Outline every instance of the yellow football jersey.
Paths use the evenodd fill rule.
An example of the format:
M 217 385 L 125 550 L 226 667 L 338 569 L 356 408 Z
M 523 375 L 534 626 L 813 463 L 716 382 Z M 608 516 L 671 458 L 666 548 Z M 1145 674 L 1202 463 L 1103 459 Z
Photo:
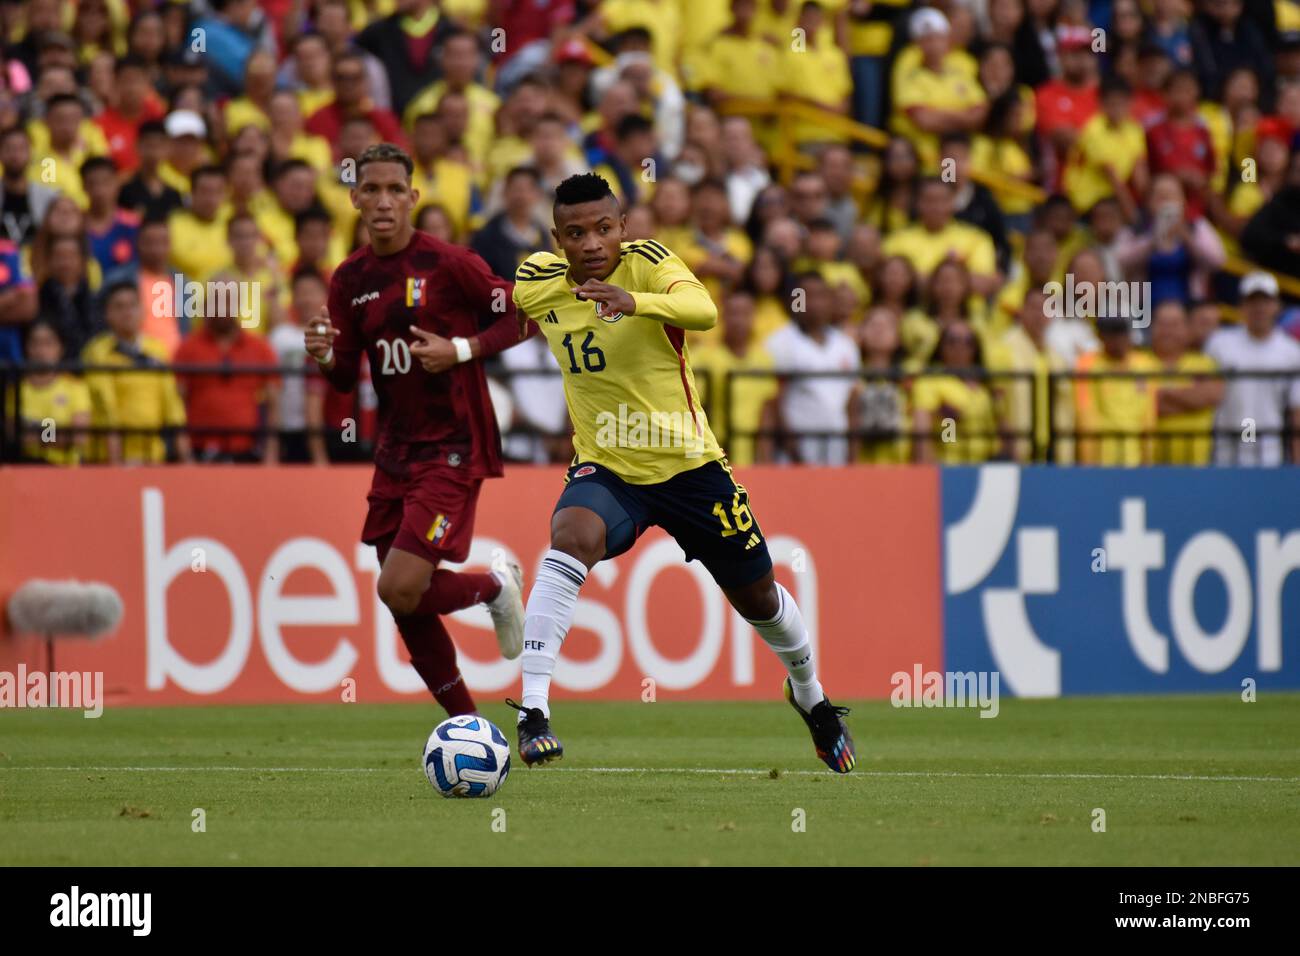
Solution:
M 597 314 L 596 303 L 575 298 L 566 259 L 547 252 L 533 253 L 518 269 L 513 296 L 516 306 L 537 323 L 562 371 L 567 405 L 574 428 L 575 461 L 601 464 L 630 484 L 655 484 L 724 456 L 699 400 L 685 340 L 685 330 L 705 331 L 717 321 L 717 310 L 704 286 L 676 255 L 652 239 L 622 244 L 620 263 L 604 281 L 630 292 L 637 303 L 635 315 Z

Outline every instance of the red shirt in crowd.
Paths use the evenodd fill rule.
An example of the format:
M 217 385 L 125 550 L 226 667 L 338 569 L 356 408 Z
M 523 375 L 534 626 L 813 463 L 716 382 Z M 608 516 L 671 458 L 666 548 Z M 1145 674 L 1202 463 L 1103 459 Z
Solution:
M 1049 142 L 1054 133 L 1062 129 L 1081 131 L 1085 123 L 1099 111 L 1098 85 L 1094 83 L 1081 87 L 1070 85 L 1061 80 L 1053 80 L 1042 84 L 1036 89 L 1036 106 L 1037 126 L 1040 136 Z M 1066 156 L 1055 150 L 1052 154 L 1055 159 L 1052 188 L 1058 188 Z
M 494 57 L 500 65 L 533 42 L 550 38 L 557 28 L 571 23 L 575 17 L 575 3 L 571 0 L 499 0 L 495 8 L 494 21 L 500 25 L 511 41 Z
M 374 443 L 377 426 L 377 400 L 370 374 L 368 361 L 362 356 L 358 380 L 353 390 L 345 393 L 334 388 L 315 367 L 315 362 L 309 363 L 310 372 L 305 385 L 309 393 L 318 393 L 322 395 L 322 417 L 324 426 L 331 432 L 342 432 L 351 422 L 353 431 L 350 438 L 358 443 Z
M 1166 110 L 1166 104 L 1162 93 L 1156 90 L 1139 89 L 1134 91 L 1130 113 L 1133 119 L 1142 125 L 1144 129 L 1148 129 L 1163 120 Z
M 428 56 L 433 46 L 437 31 L 431 28 L 423 34 L 413 35 L 408 33 L 404 36 L 408 61 L 412 70 L 419 71 L 427 61 Z
M 323 137 L 333 145 L 336 160 L 341 158 L 339 142 L 343 124 L 347 118 L 338 102 L 333 102 L 316 111 L 306 120 L 305 129 L 308 133 Z M 370 121 L 382 140 L 396 145 L 404 149 L 409 149 L 408 142 L 398 119 L 391 111 L 372 107 L 365 115 Z
M 1148 130 L 1148 160 L 1151 174 L 1167 173 L 1178 174 L 1185 171 L 1201 172 L 1209 182 L 1215 170 L 1215 155 L 1210 135 L 1203 122 L 1198 118 L 1191 121 L 1175 121 L 1165 119 Z M 1188 220 L 1201 215 L 1204 211 L 1204 190 L 1190 190 L 1185 188 Z
M 1083 126 L 1099 109 L 1099 98 L 1098 87 L 1096 83 L 1081 87 L 1072 86 L 1060 80 L 1053 80 L 1040 85 L 1036 91 L 1036 113 L 1039 132 L 1046 137 L 1054 132 L 1065 127 L 1081 130 Z
M 140 116 L 132 120 L 107 107 L 93 119 L 104 135 L 109 147 L 109 156 L 115 163 L 119 172 L 133 172 L 138 166 L 138 155 L 136 150 L 139 128 L 142 123 L 163 118 L 165 109 L 152 95 L 144 104 Z
M 176 365 L 225 366 L 229 371 L 214 373 L 178 373 L 177 378 L 184 395 L 193 448 L 197 458 L 206 450 L 235 455 L 250 452 L 256 446 L 256 438 L 248 435 L 203 435 L 203 428 L 233 428 L 256 429 L 262 424 L 260 410 L 268 389 L 277 386 L 279 379 L 274 370 L 279 363 L 276 353 L 262 335 L 240 327 L 231 343 L 220 342 L 206 326 L 184 338 L 172 359 Z

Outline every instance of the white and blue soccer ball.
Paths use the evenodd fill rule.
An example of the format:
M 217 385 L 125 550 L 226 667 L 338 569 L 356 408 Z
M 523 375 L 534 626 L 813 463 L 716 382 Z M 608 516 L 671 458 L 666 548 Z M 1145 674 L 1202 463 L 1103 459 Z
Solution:
M 431 785 L 444 797 L 484 797 L 492 795 L 504 784 L 510 768 L 510 747 L 501 730 L 484 717 L 473 715 L 462 715 L 446 719 L 434 728 L 424 747 L 423 760 L 424 771 Z

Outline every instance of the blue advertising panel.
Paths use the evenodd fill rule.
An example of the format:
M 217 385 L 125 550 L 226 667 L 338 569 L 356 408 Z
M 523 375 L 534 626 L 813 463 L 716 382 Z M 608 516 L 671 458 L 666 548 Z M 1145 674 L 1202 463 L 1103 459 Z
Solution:
M 1241 689 L 1248 678 L 1259 688 L 1300 688 L 1300 473 L 1293 469 L 1141 469 L 1025 468 L 999 463 L 975 468 L 947 468 L 942 475 L 945 666 L 951 671 L 999 671 L 1003 691 L 1020 696 Z

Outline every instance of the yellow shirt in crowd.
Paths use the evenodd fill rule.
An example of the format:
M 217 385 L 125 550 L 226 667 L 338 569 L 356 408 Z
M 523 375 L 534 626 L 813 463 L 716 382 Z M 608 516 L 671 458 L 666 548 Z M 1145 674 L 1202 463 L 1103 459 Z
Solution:
M 1154 445 L 1153 463 L 1160 465 L 1208 465 L 1210 460 L 1215 409 L 1211 407 L 1200 410 L 1160 416 L 1156 425 L 1157 437 Z M 1217 363 L 1210 357 L 1201 353 L 1185 353 L 1176 364 L 1175 371 L 1181 373 L 1176 377 L 1159 379 L 1159 386 L 1177 388 L 1189 386 L 1196 377 L 1213 374 L 1217 369 Z
M 458 235 L 464 236 L 470 227 L 469 217 L 473 184 L 471 170 L 464 164 L 451 160 L 439 159 L 428 170 L 417 165 L 412 176 L 412 185 L 420 191 L 419 208 L 433 203 L 442 206 L 452 221 Z
M 739 263 L 746 264 L 752 259 L 753 252 L 752 243 L 745 232 L 736 228 L 729 228 L 718 244 L 696 232 L 690 233 L 685 241 L 674 247 L 682 260 L 693 272 L 711 255 L 719 251 Z M 724 290 L 722 280 L 714 275 L 700 279 L 716 304 L 720 306 Z M 720 323 L 706 333 L 692 333 L 687 337 L 691 344 L 720 341 L 721 329 Z
M 1104 168 L 1109 164 L 1121 181 L 1127 183 L 1138 164 L 1146 159 L 1146 134 L 1141 125 L 1132 120 L 1125 120 L 1113 127 L 1105 115 L 1099 113 L 1086 122 L 1068 158 L 1063 177 L 1064 190 L 1077 212 L 1085 213 L 1099 201 L 1115 194 Z
M 26 125 L 30 140 L 32 160 L 29 169 L 29 178 L 67 194 L 83 210 L 88 208 L 88 198 L 83 189 L 80 172 L 81 163 L 92 157 L 109 155 L 108 142 L 99 126 L 89 118 L 82 120 L 78 130 L 77 143 L 72 152 L 66 156 L 55 153 L 51 147 L 48 125 L 42 120 L 32 120 Z
M 791 319 L 782 298 L 773 295 L 756 297 L 755 304 L 754 323 L 751 341 L 758 343 L 765 342 L 772 334 L 785 326 Z
M 771 370 L 775 364 L 763 345 L 752 344 L 744 356 L 738 356 L 722 343 L 703 346 L 692 352 L 692 363 L 696 372 L 696 381 L 716 435 L 733 465 L 746 466 L 754 462 L 756 441 L 753 435 L 761 426 L 762 412 L 766 403 L 779 393 L 779 384 L 774 376 L 737 376 L 731 379 L 728 392 L 727 376 L 729 372 L 743 370 Z M 745 433 L 744 438 L 733 432 Z
M 745 37 L 721 33 L 713 39 L 700 59 L 691 76 L 692 90 L 714 89 L 728 96 L 764 100 L 772 100 L 778 92 L 778 72 L 779 58 L 777 48 L 757 34 Z
M 1018 461 L 1043 461 L 1047 459 L 1052 429 L 1049 425 L 1049 406 L 1057 434 L 1064 435 L 1072 431 L 1074 419 L 1073 397 L 1069 380 L 1056 380 L 1054 401 L 1049 401 L 1050 375 L 1069 371 L 1065 360 L 1048 346 L 1040 351 L 1020 324 L 1015 324 L 1003 334 L 985 362 L 992 372 L 1031 374 L 1032 379 L 1013 376 L 995 380 L 1000 394 L 1001 417 L 1011 434 Z M 1068 465 L 1073 459 L 1071 443 L 1059 440 L 1055 449 L 1055 462 Z
M 599 6 L 599 14 L 609 34 L 617 34 L 634 27 L 645 28 L 650 34 L 652 51 L 656 67 L 676 76 L 676 58 L 681 39 L 681 21 L 677 3 L 672 0 L 605 0 Z
M 938 232 L 930 232 L 919 224 L 900 229 L 889 235 L 882 244 L 882 251 L 885 256 L 901 255 L 910 262 L 922 281 L 942 262 L 952 254 L 963 263 L 972 275 L 993 275 L 996 271 L 996 254 L 992 240 L 986 231 L 962 222 L 952 221 Z
M 464 142 L 471 156 L 478 162 L 485 162 L 492 145 L 495 133 L 495 117 L 501 102 L 499 97 L 482 84 L 472 83 L 463 91 L 467 102 L 469 116 Z M 413 129 L 415 121 L 421 115 L 434 112 L 447 91 L 447 82 L 437 81 L 416 94 L 407 106 L 403 114 L 403 124 L 408 133 Z
M 908 115 L 908 109 L 923 107 L 950 110 L 962 110 L 985 103 L 986 96 L 977 78 L 971 75 L 968 66 L 949 55 L 938 72 L 929 69 L 919 62 L 910 70 L 895 69 L 896 83 L 892 86 L 894 113 L 891 124 L 895 132 L 911 141 L 916 147 L 923 171 L 934 174 L 939 168 L 939 138 L 937 134 L 923 132 Z
M 1037 174 L 1034 162 L 1019 142 L 1008 137 L 975 136 L 972 142 L 971 164 L 974 169 L 1000 171 L 1006 178 L 1032 184 Z M 1019 193 L 995 192 L 995 197 L 1004 215 L 1024 215 L 1033 211 L 1035 204 L 1033 199 Z
M 205 282 L 214 274 L 230 264 L 231 256 L 227 233 L 229 213 L 219 212 L 210 223 L 202 220 L 187 209 L 174 211 L 169 218 L 172 263 L 189 280 Z
M 153 429 L 184 425 L 186 421 L 185 409 L 172 372 L 148 370 L 145 365 L 164 365 L 171 360 L 164 345 L 150 338 L 141 335 L 135 344 L 144 358 L 140 372 L 89 372 L 84 376 L 92 398 L 93 422 L 96 426 Z M 118 339 L 109 331 L 92 338 L 83 351 L 82 360 L 87 366 L 133 366 L 141 363 L 118 350 Z M 167 457 L 163 439 L 155 434 L 123 434 L 122 439 L 123 460 L 128 463 L 163 463 Z M 104 461 L 108 458 L 105 440 L 96 438 L 90 460 Z
M 852 56 L 866 56 L 883 57 L 888 53 L 894 36 L 892 18 L 879 20 L 862 20 L 850 19 L 848 30 L 850 52 Z M 876 0 L 873 6 L 883 8 L 894 8 L 896 12 L 910 5 L 910 0 Z
M 825 108 L 839 110 L 845 103 L 853 88 L 847 57 L 835 43 L 808 38 L 805 49 L 797 50 L 788 43 L 782 48 L 778 72 L 778 92 L 810 101 Z M 795 142 L 801 145 L 814 142 L 841 142 L 845 137 L 811 120 L 798 120 L 791 124 L 791 135 Z
M 952 375 L 941 375 L 919 377 L 912 389 L 912 404 L 915 409 L 929 412 L 932 419 L 932 445 L 936 461 L 945 464 L 975 463 L 988 460 L 997 449 L 997 424 L 990 392 L 983 383 Z M 953 418 L 953 424 L 950 428 L 943 419 Z M 945 441 L 944 437 L 952 437 L 953 441 Z
M 1119 377 L 1075 380 L 1075 408 L 1079 438 L 1077 448 L 1079 464 L 1132 467 L 1152 463 L 1152 443 L 1148 436 L 1156 427 L 1156 381 Z M 1161 366 L 1149 353 L 1132 351 L 1124 360 L 1112 360 L 1102 350 L 1081 355 L 1076 364 L 1076 372 L 1083 373 L 1123 372 L 1158 372 Z M 1109 433 L 1112 437 L 1082 437 L 1090 433 Z
M 76 443 L 77 437 L 72 428 L 79 418 L 89 425 L 91 412 L 91 397 L 87 386 L 76 377 L 65 373 L 58 373 L 48 384 L 38 385 L 24 377 L 20 393 L 23 423 L 26 434 L 23 442 L 24 456 L 29 459 L 37 459 L 59 465 L 77 465 L 82 457 Z M 54 427 L 50 436 L 54 441 L 43 440 L 50 425 Z

